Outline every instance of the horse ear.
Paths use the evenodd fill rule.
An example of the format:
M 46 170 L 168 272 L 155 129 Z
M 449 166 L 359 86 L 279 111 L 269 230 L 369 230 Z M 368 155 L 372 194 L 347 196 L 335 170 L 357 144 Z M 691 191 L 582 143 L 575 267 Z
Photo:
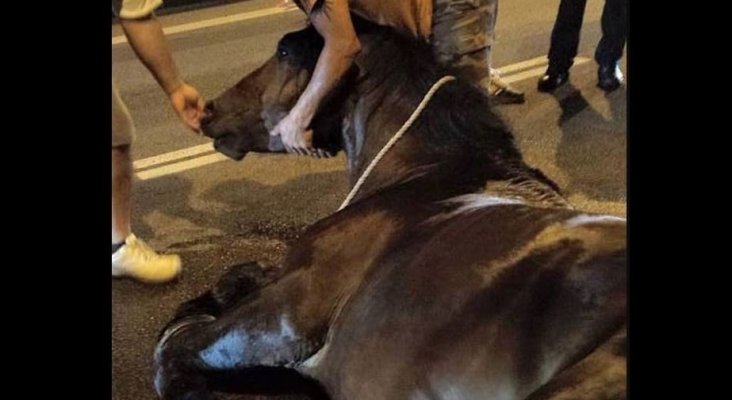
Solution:
M 325 0 L 294 0 L 295 5 L 302 10 L 307 14 L 310 14 L 323 8 Z M 287 0 L 284 1 L 287 2 Z
M 310 9 L 310 14 L 317 12 L 326 11 L 327 11 L 326 7 L 325 6 L 325 0 L 315 0 L 313 3 L 312 7 Z M 307 1 L 308 4 L 311 1 Z

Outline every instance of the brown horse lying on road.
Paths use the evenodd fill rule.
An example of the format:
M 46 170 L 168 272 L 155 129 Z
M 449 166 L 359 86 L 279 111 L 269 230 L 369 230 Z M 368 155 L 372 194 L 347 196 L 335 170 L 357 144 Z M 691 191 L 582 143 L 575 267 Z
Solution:
M 478 89 L 459 79 L 440 87 L 415 123 L 375 167 L 350 205 L 310 226 L 291 246 L 280 270 L 270 277 L 253 263 L 229 271 L 211 291 L 183 305 L 162 334 L 156 352 L 156 390 L 163 399 L 210 399 L 220 390 L 259 391 L 246 385 L 264 371 L 300 376 L 318 384 L 322 395 L 335 399 L 625 399 L 626 369 L 626 220 L 573 210 L 546 176 L 525 164 L 508 128 L 490 108 L 487 97 Z M 381 27 L 359 21 L 357 27 L 363 48 L 352 70 L 313 123 L 316 145 L 330 151 L 345 150 L 351 184 L 418 105 L 433 83 L 446 74 L 433 59 L 429 47 Z M 275 56 L 207 106 L 210 114 L 203 125 L 205 134 L 215 139 L 216 149 L 237 160 L 249 152 L 282 152 L 282 143 L 270 138 L 267 130 L 279 121 L 306 86 L 323 42 L 311 27 L 283 36 Z

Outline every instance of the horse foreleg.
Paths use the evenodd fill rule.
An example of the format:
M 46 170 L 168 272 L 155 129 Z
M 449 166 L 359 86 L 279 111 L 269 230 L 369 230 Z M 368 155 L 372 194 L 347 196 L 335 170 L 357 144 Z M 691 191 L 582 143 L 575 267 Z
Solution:
M 283 274 L 284 268 L 273 268 L 265 269 L 256 262 L 248 262 L 230 267 L 227 272 L 222 275 L 212 289 L 193 299 L 182 303 L 177 309 L 174 316 L 162 330 L 158 336 L 159 340 L 176 325 L 184 324 L 193 320 L 205 320 L 209 317 L 217 318 L 226 310 L 234 306 L 241 300 L 279 278 Z
M 294 367 L 316 352 L 323 342 L 329 316 L 317 302 L 302 300 L 308 295 L 301 272 L 289 275 L 253 294 L 247 301 L 238 303 L 218 316 L 190 316 L 183 319 L 164 334 L 157 346 L 155 354 L 156 373 L 155 384 L 159 396 L 164 399 L 209 399 L 214 385 L 226 385 L 226 379 L 234 380 L 256 367 Z
M 226 309 L 235 305 L 239 301 L 254 293 L 279 278 L 285 273 L 285 269 L 281 267 L 275 268 L 265 268 L 256 262 L 248 262 L 230 267 L 226 273 L 222 275 L 214 286 L 211 291 L 212 296 L 222 309 Z

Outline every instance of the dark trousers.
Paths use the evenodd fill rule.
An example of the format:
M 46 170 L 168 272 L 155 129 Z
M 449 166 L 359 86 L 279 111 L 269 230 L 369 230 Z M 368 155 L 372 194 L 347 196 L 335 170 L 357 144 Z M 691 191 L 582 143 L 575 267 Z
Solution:
M 585 8 L 587 0 L 561 0 L 557 17 L 552 33 L 550 49 L 548 56 L 549 60 L 549 73 L 556 73 L 568 70 L 573 65 L 573 60 L 577 53 Z M 599 65 L 608 66 L 614 65 L 621 58 L 627 35 L 627 10 L 628 0 L 606 0 L 604 7 L 601 21 L 602 27 L 602 37 L 596 49 L 595 58 Z

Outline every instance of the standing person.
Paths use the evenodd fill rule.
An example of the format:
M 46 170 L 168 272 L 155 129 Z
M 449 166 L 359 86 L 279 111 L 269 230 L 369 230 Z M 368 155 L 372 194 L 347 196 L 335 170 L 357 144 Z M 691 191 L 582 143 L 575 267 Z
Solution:
M 112 276 L 128 276 L 144 282 L 152 283 L 165 282 L 174 278 L 180 273 L 181 267 L 180 257 L 176 255 L 160 255 L 132 233 L 130 221 L 131 207 L 131 185 L 133 170 L 130 148 L 134 138 L 134 127 L 129 111 L 120 97 L 114 79 L 112 85 Z M 113 11 L 118 18 L 131 46 L 139 58 L 152 74 L 168 96 L 173 108 L 186 125 L 195 131 L 200 130 L 200 119 L 203 113 L 203 100 L 196 89 L 181 79 L 159 22 L 152 12 L 162 4 L 162 0 L 112 0 Z
M 556 21 L 552 32 L 550 50 L 548 55 L 549 61 L 548 69 L 538 82 L 538 91 L 543 92 L 551 92 L 568 81 L 569 77 L 569 70 L 577 53 L 584 12 L 587 0 L 561 0 Z M 608 92 L 618 89 L 624 80 L 619 64 L 627 38 L 627 12 L 628 0 L 606 0 L 604 7 L 601 21 L 602 31 L 602 37 L 596 49 L 595 59 L 598 64 L 598 87 Z

